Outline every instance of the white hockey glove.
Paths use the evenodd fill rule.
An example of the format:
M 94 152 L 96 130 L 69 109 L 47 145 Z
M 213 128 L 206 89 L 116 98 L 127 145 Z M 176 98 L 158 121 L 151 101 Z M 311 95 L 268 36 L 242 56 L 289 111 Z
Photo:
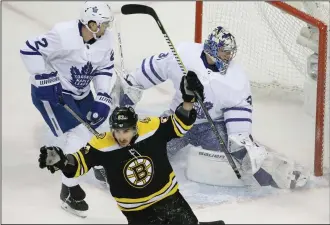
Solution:
M 266 158 L 268 154 L 265 148 L 262 146 L 257 145 L 253 140 L 251 136 L 252 135 L 244 134 L 232 134 L 234 135 L 229 135 L 228 139 L 229 141 L 228 148 L 229 152 L 233 153 L 235 152 L 244 151 L 244 148 L 247 152 L 247 153 L 244 157 L 241 162 L 241 169 L 246 172 L 250 171 L 251 169 L 252 174 L 256 173 L 260 168 L 263 162 Z

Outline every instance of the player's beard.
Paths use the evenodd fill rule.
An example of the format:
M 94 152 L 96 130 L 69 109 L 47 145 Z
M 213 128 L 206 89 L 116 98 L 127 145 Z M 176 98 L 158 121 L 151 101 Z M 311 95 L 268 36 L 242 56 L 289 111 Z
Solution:
M 121 147 L 125 147 L 128 146 L 129 142 L 129 140 L 127 139 L 123 139 L 121 140 L 117 140 L 119 144 Z

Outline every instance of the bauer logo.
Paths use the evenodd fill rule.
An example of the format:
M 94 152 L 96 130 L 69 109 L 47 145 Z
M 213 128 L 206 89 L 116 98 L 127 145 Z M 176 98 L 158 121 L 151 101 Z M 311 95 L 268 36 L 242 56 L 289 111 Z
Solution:
M 153 177 L 154 173 L 154 168 L 152 160 L 149 157 L 145 156 L 139 156 L 133 158 L 127 162 L 123 170 L 123 174 L 126 180 L 132 187 L 139 188 L 143 188 L 148 185 L 151 181 Z
M 223 155 L 221 155 L 213 153 L 199 152 L 199 156 L 200 155 L 213 158 L 221 159 L 225 159 L 225 156 Z

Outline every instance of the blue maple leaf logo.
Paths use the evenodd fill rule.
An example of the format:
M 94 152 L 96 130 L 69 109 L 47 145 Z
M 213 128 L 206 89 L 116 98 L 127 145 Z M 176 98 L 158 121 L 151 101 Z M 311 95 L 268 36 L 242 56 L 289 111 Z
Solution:
M 203 110 L 199 104 L 200 103 L 194 103 L 194 108 L 197 112 L 197 119 L 206 119 L 206 118 L 205 114 Z M 211 102 L 204 102 L 205 107 L 207 110 L 208 111 L 212 109 L 213 107 L 213 103 Z
M 92 8 L 93 13 L 97 13 L 98 12 L 98 8 L 96 6 Z
M 94 78 L 96 72 L 98 72 L 98 70 L 93 70 L 93 66 L 92 66 L 91 62 L 87 62 L 87 64 L 82 67 L 81 72 L 77 67 L 73 66 L 70 68 L 71 76 L 71 78 L 70 83 L 75 87 L 78 89 L 82 89 L 89 85 L 90 81 Z

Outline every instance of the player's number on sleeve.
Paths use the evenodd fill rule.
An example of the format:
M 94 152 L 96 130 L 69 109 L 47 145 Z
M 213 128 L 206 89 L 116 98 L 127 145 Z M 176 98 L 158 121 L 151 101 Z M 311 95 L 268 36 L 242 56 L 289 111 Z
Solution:
M 160 60 L 165 58 L 170 54 L 168 53 L 160 53 L 158 56 L 157 60 Z
M 252 96 L 250 95 L 246 100 L 252 107 Z
M 110 60 L 111 62 L 114 61 L 114 51 L 112 50 L 110 54 Z
M 46 48 L 48 45 L 48 43 L 46 39 L 44 38 L 42 38 L 41 41 L 35 41 L 35 45 L 37 50 L 41 49 L 40 48 L 40 46 L 44 48 Z
M 39 50 L 41 47 L 44 48 L 48 47 L 48 43 L 46 39 L 47 38 L 42 38 L 41 40 L 35 41 L 34 42 L 35 47 L 31 45 L 27 42 L 27 44 L 31 50 L 32 49 L 34 52 L 38 52 L 39 54 Z

